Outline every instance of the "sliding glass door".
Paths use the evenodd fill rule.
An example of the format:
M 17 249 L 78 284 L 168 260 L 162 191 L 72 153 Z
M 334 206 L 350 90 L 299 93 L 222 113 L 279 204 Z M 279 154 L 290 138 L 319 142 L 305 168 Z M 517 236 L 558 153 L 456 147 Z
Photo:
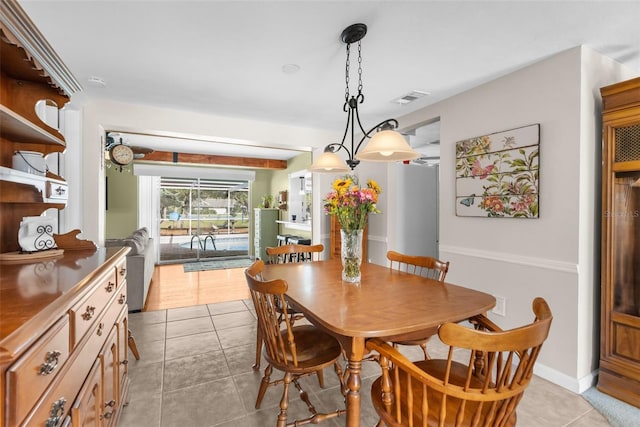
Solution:
M 181 178 L 161 177 L 160 186 L 160 263 L 172 263 L 208 259 L 222 259 L 248 256 L 248 181 L 239 181 L 196 178 Z

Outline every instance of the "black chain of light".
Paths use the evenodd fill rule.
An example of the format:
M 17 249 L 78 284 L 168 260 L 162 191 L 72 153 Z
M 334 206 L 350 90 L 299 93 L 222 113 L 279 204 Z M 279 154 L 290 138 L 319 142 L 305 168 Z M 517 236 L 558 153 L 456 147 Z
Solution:
M 346 85 L 345 92 L 345 102 L 348 103 L 350 95 L 349 85 L 350 79 L 350 44 L 346 44 L 346 53 L 345 80 Z M 362 92 L 363 87 L 362 78 L 362 64 L 361 45 L 361 41 L 358 41 L 358 93 L 356 98 L 360 99 L 363 97 Z
M 345 102 L 347 103 L 349 99 L 350 93 L 349 88 L 350 72 L 349 74 L 350 58 L 350 44 L 346 44 L 346 56 L 345 77 L 345 81 L 346 85 L 345 94 Z
M 363 84 L 362 81 L 362 66 L 361 45 L 361 41 L 358 41 L 358 79 L 359 77 L 358 86 L 358 96 L 362 95 Z

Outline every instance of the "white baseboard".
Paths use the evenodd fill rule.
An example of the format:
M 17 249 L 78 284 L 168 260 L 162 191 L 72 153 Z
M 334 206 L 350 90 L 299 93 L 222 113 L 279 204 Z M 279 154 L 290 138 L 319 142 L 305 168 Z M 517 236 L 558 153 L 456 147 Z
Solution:
M 578 379 L 569 376 L 556 370 L 539 363 L 536 363 L 534 370 L 534 374 L 557 385 L 575 393 L 580 394 L 595 385 L 597 379 L 598 371 L 596 370 L 590 373 L 586 376 Z

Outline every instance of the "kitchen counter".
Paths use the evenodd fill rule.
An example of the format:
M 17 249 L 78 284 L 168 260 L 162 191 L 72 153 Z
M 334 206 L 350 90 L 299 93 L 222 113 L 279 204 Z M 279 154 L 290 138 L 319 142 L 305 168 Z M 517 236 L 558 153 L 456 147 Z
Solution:
M 311 231 L 312 227 L 312 221 L 287 221 L 277 220 L 276 223 L 284 225 L 286 228 L 307 231 Z

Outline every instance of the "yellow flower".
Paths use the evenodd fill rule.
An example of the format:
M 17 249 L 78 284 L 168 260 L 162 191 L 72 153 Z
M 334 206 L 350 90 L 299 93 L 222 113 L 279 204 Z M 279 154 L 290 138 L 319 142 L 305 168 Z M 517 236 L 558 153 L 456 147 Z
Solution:
M 373 190 L 376 194 L 380 194 L 382 191 L 382 190 L 378 183 L 375 181 L 371 179 L 370 178 L 367 182 L 367 186 Z
M 325 213 L 332 215 L 336 215 L 340 223 L 341 228 L 347 231 L 362 230 L 366 225 L 367 218 L 370 213 L 380 213 L 376 206 L 381 188 L 374 180 L 368 180 L 366 188 L 360 188 L 357 176 L 352 176 L 348 175 L 335 179 L 332 185 L 333 190 L 326 197 L 323 204 Z
M 346 193 L 349 189 L 352 183 L 351 179 L 346 178 L 348 179 L 336 179 L 333 184 L 333 187 L 336 192 L 340 195 Z

